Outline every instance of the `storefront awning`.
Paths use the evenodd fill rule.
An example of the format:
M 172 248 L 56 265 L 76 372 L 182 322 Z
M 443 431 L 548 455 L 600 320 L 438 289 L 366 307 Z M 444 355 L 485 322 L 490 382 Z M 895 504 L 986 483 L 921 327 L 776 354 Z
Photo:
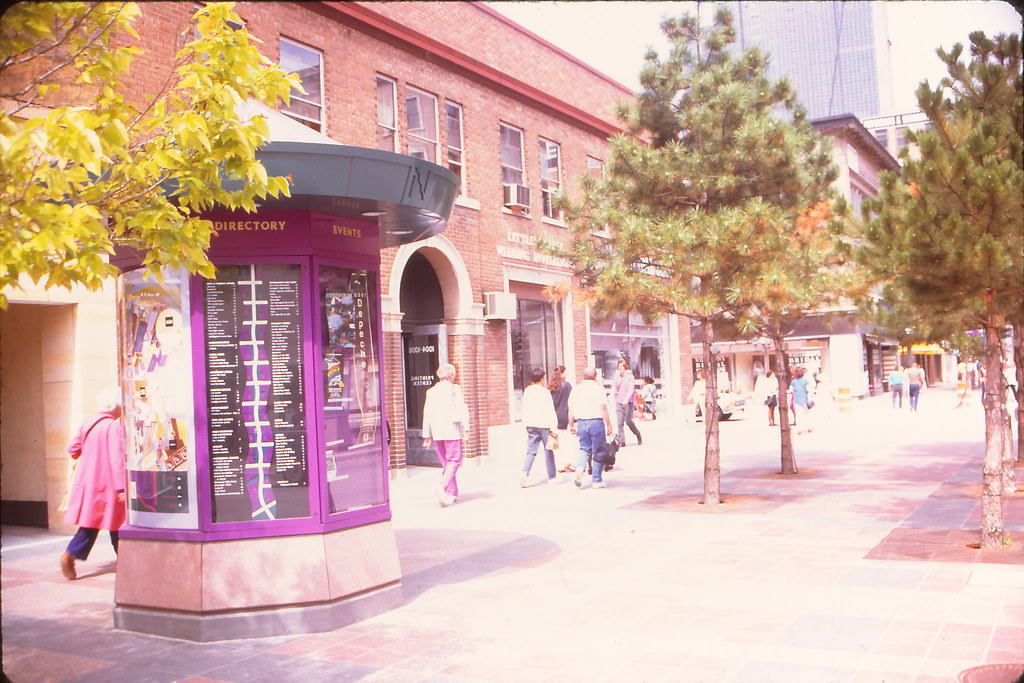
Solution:
M 915 355 L 944 355 L 946 352 L 941 346 L 935 343 L 930 343 L 928 344 L 915 344 L 911 345 L 909 353 Z M 905 355 L 908 352 L 906 347 L 901 347 L 900 352 Z

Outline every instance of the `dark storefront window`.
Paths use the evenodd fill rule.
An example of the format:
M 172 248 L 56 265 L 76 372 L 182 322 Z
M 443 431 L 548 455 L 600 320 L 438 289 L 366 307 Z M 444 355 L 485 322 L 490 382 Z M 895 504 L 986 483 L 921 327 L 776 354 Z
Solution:
M 634 376 L 640 381 L 645 377 L 650 376 L 660 383 L 662 375 L 661 359 L 663 330 L 663 322 L 646 323 L 641 315 L 635 314 L 617 314 L 602 318 L 594 318 L 591 323 L 591 340 L 596 365 L 601 371 L 605 380 L 610 380 L 615 374 L 617 361 L 623 357 L 628 359 Z
M 548 372 L 559 363 L 559 350 L 561 346 L 561 334 L 554 305 L 546 301 L 517 298 L 518 318 L 511 323 L 511 336 L 513 355 L 513 382 L 516 395 L 520 396 L 525 387 L 530 383 L 528 376 L 531 369 L 539 367 Z

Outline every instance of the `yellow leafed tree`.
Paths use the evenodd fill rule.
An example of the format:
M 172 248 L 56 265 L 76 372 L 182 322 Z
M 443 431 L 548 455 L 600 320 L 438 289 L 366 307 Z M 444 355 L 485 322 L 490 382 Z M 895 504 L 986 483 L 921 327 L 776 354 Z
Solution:
M 268 177 L 255 152 L 269 137 L 265 119 L 240 120 L 235 105 L 251 99 L 273 106 L 299 88 L 297 79 L 258 53 L 255 39 L 242 27 L 231 3 L 208 4 L 195 13 L 164 87 L 154 96 L 131 99 L 126 93 L 133 59 L 142 53 L 133 25 L 141 10 L 133 3 L 80 3 L 44 2 L 16 4 L 3 13 L 0 34 L 0 288 L 16 285 L 23 275 L 48 287 L 78 284 L 94 289 L 117 270 L 106 261 L 116 242 L 140 250 L 149 269 L 156 272 L 160 266 L 182 266 L 193 272 L 211 276 L 214 268 L 205 255 L 213 226 L 196 214 L 216 205 L 254 211 L 257 198 L 289 193 L 286 179 Z

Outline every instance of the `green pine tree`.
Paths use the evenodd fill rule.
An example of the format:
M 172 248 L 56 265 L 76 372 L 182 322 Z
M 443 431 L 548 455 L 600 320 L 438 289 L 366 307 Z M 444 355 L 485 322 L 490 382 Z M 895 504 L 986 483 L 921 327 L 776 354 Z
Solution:
M 918 103 L 929 119 L 930 129 L 907 137 L 918 148 L 920 155 L 904 153 L 901 174 L 883 174 L 879 199 L 863 203 L 865 221 L 853 237 L 856 259 L 906 299 L 922 316 L 952 322 L 961 329 L 984 329 L 987 396 L 985 402 L 986 441 L 983 480 L 981 546 L 989 549 L 1004 544 L 1001 501 L 1004 484 L 1006 442 L 1003 401 L 1000 333 L 1008 323 L 1019 320 L 1024 293 L 1024 167 L 1022 163 L 1022 133 L 1024 122 L 1020 36 L 1001 34 L 990 40 L 980 31 L 969 35 L 971 60 L 966 64 L 960 61 L 964 47 L 957 43 L 950 52 L 937 50 L 949 73 L 933 90 L 926 81 L 917 90 Z
M 799 322 L 809 314 L 836 307 L 850 307 L 849 300 L 864 297 L 863 281 L 858 270 L 845 259 L 829 228 L 834 219 L 831 206 L 824 200 L 801 212 L 790 225 L 783 224 L 777 232 L 761 236 L 770 248 L 770 254 L 766 262 L 750 269 L 733 282 L 734 291 L 742 292 L 749 305 L 739 314 L 737 328 L 739 333 L 767 338 L 773 343 L 780 397 L 785 397 L 790 381 L 790 365 L 783 342 Z M 779 409 L 781 474 L 798 474 L 792 441 L 789 409 Z
M 735 35 L 731 13 L 720 7 L 711 25 L 703 28 L 693 15 L 665 19 L 660 26 L 672 45 L 665 60 L 649 51 L 640 77 L 642 88 L 632 103 L 620 106 L 619 115 L 632 133 L 612 139 L 606 178 L 585 180 L 583 202 L 566 204 L 572 239 L 564 252 L 574 264 L 579 286 L 592 293 L 597 311 L 638 311 L 653 319 L 668 312 L 685 316 L 702 325 L 704 368 L 716 368 L 715 328 L 766 307 L 764 296 L 791 242 L 796 217 L 824 197 L 834 176 L 825 142 L 811 128 L 788 83 L 768 81 L 765 58 L 758 50 L 730 51 Z M 716 372 L 707 372 L 704 409 L 706 437 L 704 503 L 720 503 L 720 464 Z

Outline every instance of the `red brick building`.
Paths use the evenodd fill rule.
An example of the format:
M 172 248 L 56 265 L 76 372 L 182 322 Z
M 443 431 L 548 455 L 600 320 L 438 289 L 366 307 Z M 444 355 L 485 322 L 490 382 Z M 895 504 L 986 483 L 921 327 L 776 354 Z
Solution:
M 466 442 L 468 456 L 521 454 L 518 402 L 530 368 L 565 365 L 574 383 L 583 367 L 596 364 L 608 377 L 621 353 L 629 356 L 638 378 L 651 374 L 665 395 L 664 408 L 681 403 L 691 380 L 688 322 L 673 318 L 650 325 L 628 314 L 598 321 L 572 293 L 569 265 L 533 248 L 537 234 L 564 240 L 568 231 L 550 200 L 557 193 L 577 194 L 582 175 L 603 172 L 608 138 L 621 131 L 613 114 L 616 103 L 631 98 L 631 91 L 486 6 L 475 2 L 238 2 L 235 9 L 268 58 L 299 74 L 307 94 L 294 98 L 287 114 L 343 145 L 383 149 L 426 159 L 456 171 L 462 188 L 445 232 L 426 240 L 383 250 L 380 282 L 391 468 L 436 461 L 419 447 L 420 402 L 439 362 L 454 362 L 471 406 L 473 423 Z M 30 288 L 10 293 L 11 308 L 0 317 L 4 329 L 20 329 L 45 304 L 64 304 L 60 326 L 42 320 L 34 329 L 42 339 L 61 339 L 75 359 L 93 359 L 85 369 L 76 362 L 61 366 L 60 397 L 36 391 L 57 420 L 25 425 L 25 434 L 52 434 L 37 450 L 46 470 L 27 491 L 5 491 L 4 500 L 47 500 L 52 522 L 64 481 L 63 441 L 70 428 L 83 418 L 93 389 L 115 380 L 116 352 L 107 341 L 102 349 L 82 348 L 110 336 L 84 333 L 85 326 L 113 325 L 112 291 L 109 316 L 75 317 L 77 299 Z M 134 63 L 130 85 L 134 98 L 159 90 L 187 33 L 193 3 L 143 3 L 136 27 L 145 51 Z M 40 387 L 53 372 L 43 345 L 19 345 L 17 363 L 3 363 L 5 386 L 35 381 L 24 373 L 36 366 Z M 563 296 L 548 296 L 551 286 Z
M 569 283 L 571 268 L 532 247 L 534 236 L 564 237 L 565 227 L 549 199 L 556 192 L 576 193 L 581 175 L 602 172 L 608 138 L 620 131 L 613 114 L 615 104 L 632 96 L 630 91 L 481 3 L 240 3 L 236 9 L 251 33 L 264 41 L 265 55 L 300 73 L 309 95 L 290 108 L 294 116 L 341 143 L 386 149 L 435 161 L 459 173 L 463 188 L 444 235 L 383 252 L 381 276 L 392 466 L 434 461 L 431 454 L 417 453 L 420 399 L 438 362 L 453 361 L 472 407 L 474 423 L 467 446 L 471 456 L 497 452 L 502 430 L 513 428 L 528 369 L 565 364 L 572 379 L 583 366 L 596 363 L 608 374 L 622 351 L 645 374 L 653 374 L 668 396 L 676 399 L 685 379 L 680 374 L 679 349 L 688 349 L 688 324 L 674 321 L 646 327 L 638 318 L 595 322 L 571 295 L 554 302 L 544 288 Z M 160 5 L 160 12 L 176 12 L 183 23 L 187 9 Z

